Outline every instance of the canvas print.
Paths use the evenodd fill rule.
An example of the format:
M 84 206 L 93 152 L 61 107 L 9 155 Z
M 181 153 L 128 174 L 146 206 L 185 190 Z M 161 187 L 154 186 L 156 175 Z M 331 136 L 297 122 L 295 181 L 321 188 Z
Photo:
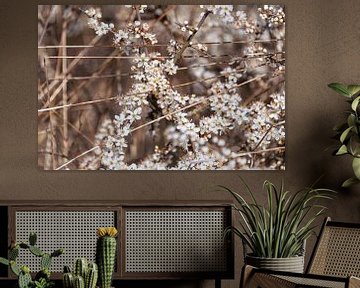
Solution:
M 284 170 L 285 165 L 285 8 L 280 5 L 84 5 L 38 5 L 38 168 L 47 170 Z

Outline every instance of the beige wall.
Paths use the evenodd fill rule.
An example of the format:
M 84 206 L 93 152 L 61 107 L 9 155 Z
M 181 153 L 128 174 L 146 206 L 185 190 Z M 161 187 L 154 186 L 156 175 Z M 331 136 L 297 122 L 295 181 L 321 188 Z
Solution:
M 73 171 L 47 172 L 37 169 L 37 103 L 36 99 L 37 87 L 37 16 L 37 3 L 33 1 L 25 1 L 21 4 L 13 1 L 2 1 L 0 5 L 0 132 L 0 200 L 51 200 L 55 199 L 76 200 L 104 199 L 109 200 L 208 200 L 229 199 L 227 195 L 212 191 L 209 187 L 213 184 L 222 184 L 235 188 L 240 184 L 236 175 L 241 175 L 257 192 L 257 196 L 263 200 L 265 196 L 261 189 L 262 182 L 267 178 L 279 184 L 282 178 L 289 189 L 296 189 L 310 184 L 321 175 L 325 173 L 320 185 L 339 190 L 338 199 L 332 203 L 329 215 L 338 220 L 360 222 L 360 186 L 344 191 L 339 188 L 341 181 L 351 174 L 350 163 L 343 158 L 333 158 L 326 149 L 331 143 L 332 127 L 342 118 L 345 105 L 343 99 L 328 89 L 327 84 L 335 81 L 351 83 L 360 83 L 360 0 L 310 0 L 280 2 L 286 4 L 287 28 L 287 63 L 286 86 L 287 116 L 286 171 L 198 172 L 80 172 Z M 237 287 L 239 275 L 235 281 L 226 281 L 225 287 Z M 241 4 L 267 3 L 272 1 L 241 1 Z M 236 269 L 240 270 L 240 255 L 237 251 L 238 260 Z M 100 1 L 104 3 L 110 3 L 115 1 Z

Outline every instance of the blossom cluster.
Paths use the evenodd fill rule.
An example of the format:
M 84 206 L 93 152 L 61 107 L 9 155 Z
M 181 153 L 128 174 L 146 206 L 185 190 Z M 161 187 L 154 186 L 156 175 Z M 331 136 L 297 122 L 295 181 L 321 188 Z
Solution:
M 99 36 L 105 35 L 109 32 L 114 28 L 114 24 L 110 23 L 110 24 L 105 23 L 101 21 L 102 16 L 101 12 L 94 9 L 95 8 L 91 8 L 87 10 L 85 10 L 85 12 L 89 17 L 88 24 L 91 29 L 94 29 L 95 33 Z
M 217 67 L 217 74 L 207 66 L 212 60 L 214 49 L 200 41 L 202 27 L 190 25 L 188 19 L 174 26 L 179 34 L 196 35 L 196 41 L 188 43 L 175 37 L 168 39 L 165 48 L 156 52 L 154 48 L 160 38 L 150 23 L 139 18 L 116 30 L 112 23 L 101 22 L 101 12 L 91 8 L 85 11 L 89 18 L 88 25 L 100 36 L 112 32 L 114 46 L 131 56 L 130 80 L 130 88 L 118 97 L 119 109 L 112 121 L 107 120 L 103 122 L 98 131 L 96 140 L 101 149 L 89 157 L 84 158 L 81 167 L 121 170 L 155 169 L 160 170 L 250 169 L 262 167 L 273 169 L 284 169 L 283 150 L 266 153 L 267 149 L 285 146 L 285 99 L 284 86 L 277 90 L 272 94 L 249 102 L 249 90 L 241 88 L 248 80 L 265 71 L 272 77 L 279 76 L 284 68 L 284 62 L 275 57 L 277 50 L 271 46 L 251 41 L 239 51 L 246 57 L 239 57 L 240 60 L 230 60 L 227 65 L 222 64 Z M 258 19 L 232 5 L 200 5 L 199 16 L 202 17 L 206 11 L 215 16 L 203 29 L 211 29 L 211 23 L 218 21 L 220 27 L 230 27 L 242 30 L 252 41 L 257 34 L 257 21 L 266 20 L 267 30 L 285 23 L 285 15 L 281 6 L 265 5 L 257 10 Z M 177 88 L 175 80 L 183 69 L 191 77 L 195 77 L 200 71 L 209 76 L 203 80 L 190 82 L 198 83 L 200 93 L 185 92 Z M 130 152 L 136 132 L 142 132 L 152 143 L 145 154 L 135 158 Z M 128 6 L 142 14 L 148 9 L 147 5 Z M 183 53 L 188 56 L 179 62 L 179 53 Z M 255 150 L 264 151 L 257 154 L 247 153 Z M 184 44 L 188 48 L 183 51 Z
M 258 10 L 262 19 L 267 21 L 269 26 L 277 26 L 285 24 L 285 13 L 282 6 L 276 5 L 265 5 L 262 7 L 258 8 Z

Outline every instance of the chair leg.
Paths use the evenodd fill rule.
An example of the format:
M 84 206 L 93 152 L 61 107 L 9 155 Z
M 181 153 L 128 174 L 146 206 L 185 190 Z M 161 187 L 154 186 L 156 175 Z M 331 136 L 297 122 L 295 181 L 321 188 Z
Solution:
M 253 273 L 254 267 L 253 267 L 249 265 L 244 265 L 244 267 L 242 269 L 241 277 L 240 281 L 239 288 L 244 288 L 248 287 L 249 283 L 250 283 L 251 277 Z
M 272 288 L 276 287 L 287 288 L 295 288 L 296 284 L 283 279 L 277 277 L 270 274 L 258 272 L 256 271 L 257 269 L 251 266 L 247 265 L 243 267 L 241 279 L 240 284 L 240 288 Z
M 215 288 L 221 288 L 221 279 L 220 278 L 216 278 L 215 281 Z

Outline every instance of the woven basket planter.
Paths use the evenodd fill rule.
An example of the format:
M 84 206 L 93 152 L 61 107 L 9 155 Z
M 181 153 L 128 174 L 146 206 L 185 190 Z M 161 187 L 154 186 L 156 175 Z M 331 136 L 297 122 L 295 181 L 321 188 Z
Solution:
M 259 268 L 272 270 L 277 271 L 295 272 L 299 273 L 303 273 L 304 271 L 304 256 L 298 256 L 286 258 L 269 258 L 255 257 L 250 255 L 246 255 L 245 259 L 245 263 L 252 266 Z

